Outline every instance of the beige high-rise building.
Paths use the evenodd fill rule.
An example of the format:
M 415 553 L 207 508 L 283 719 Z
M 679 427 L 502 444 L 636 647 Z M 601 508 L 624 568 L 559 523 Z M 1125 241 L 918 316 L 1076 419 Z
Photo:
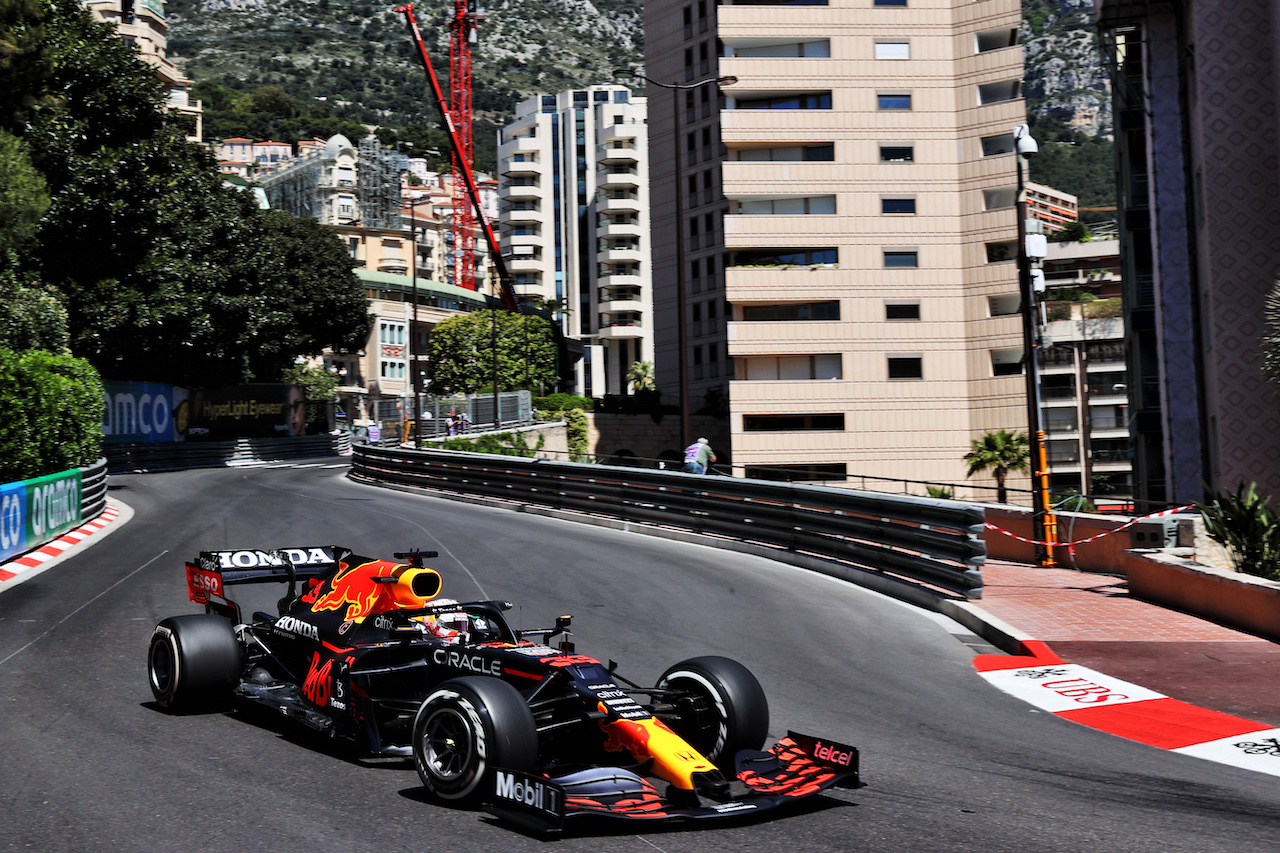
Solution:
M 189 97 L 192 83 L 168 56 L 167 25 L 163 0 L 84 0 L 84 4 L 97 19 L 116 27 L 123 41 L 137 49 L 141 60 L 151 66 L 166 89 L 166 108 L 188 117 L 190 123 L 188 139 L 199 142 L 202 138 L 202 103 Z
M 689 411 L 728 405 L 727 438 L 735 475 L 874 484 L 874 478 L 963 483 L 972 440 L 988 430 L 1027 428 L 1018 288 L 1014 129 L 1025 121 L 1019 3 L 1008 0 L 838 0 L 793 3 L 650 0 L 646 4 L 646 58 L 652 154 L 658 379 L 669 400 L 680 395 Z M 988 495 L 962 487 L 957 494 Z

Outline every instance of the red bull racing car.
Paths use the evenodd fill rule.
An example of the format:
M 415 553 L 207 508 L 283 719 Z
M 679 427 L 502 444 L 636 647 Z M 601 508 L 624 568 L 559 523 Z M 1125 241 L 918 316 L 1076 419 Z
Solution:
M 426 788 L 444 800 L 476 802 L 488 812 L 531 829 L 554 833 L 582 815 L 656 821 L 722 819 L 777 808 L 836 786 L 859 787 L 858 750 L 842 743 L 794 733 L 763 750 L 769 724 L 766 698 L 756 678 L 739 663 L 724 657 L 698 657 L 674 664 L 649 688 L 618 675 L 615 666 L 575 652 L 568 615 L 546 629 L 514 629 L 502 615 L 512 606 L 499 600 L 461 602 L 440 598 L 441 576 L 422 562 L 436 552 L 397 552 L 400 563 L 358 556 L 341 547 L 326 546 L 279 549 L 206 551 L 186 567 L 190 598 L 207 612 L 163 619 L 154 630 L 148 649 L 149 681 L 157 703 L 165 709 L 196 711 L 220 707 L 233 698 L 269 707 L 317 731 L 354 739 L 371 754 L 411 757 Z M 287 587 L 275 614 L 257 612 L 247 621 L 228 593 L 233 585 L 275 583 Z

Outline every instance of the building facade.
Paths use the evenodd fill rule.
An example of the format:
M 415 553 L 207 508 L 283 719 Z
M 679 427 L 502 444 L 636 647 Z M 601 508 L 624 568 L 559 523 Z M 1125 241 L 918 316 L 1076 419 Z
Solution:
M 1091 496 L 1098 508 L 1127 507 L 1132 500 L 1132 442 L 1129 435 L 1129 387 L 1122 306 L 1118 240 L 1096 240 L 1087 242 L 1050 242 L 1044 263 L 1046 328 L 1050 343 L 1041 352 L 1040 386 L 1051 486 L 1059 497 L 1072 491 Z
M 1113 78 L 1119 172 L 1118 195 L 1125 285 L 1136 484 L 1139 498 L 1181 504 L 1204 500 L 1204 488 L 1234 490 L 1239 483 L 1256 482 L 1263 493 L 1280 495 L 1280 400 L 1262 372 L 1267 303 L 1280 267 L 1280 244 L 1275 235 L 1280 216 L 1280 158 L 1274 33 L 1280 25 L 1274 5 L 1252 1 L 1230 4 L 1217 0 L 1141 3 L 1101 0 L 1098 5 L 1100 33 Z
M 648 146 L 645 99 L 633 97 L 627 87 L 602 85 L 531 98 L 517 105 L 515 119 L 503 129 L 499 143 L 500 241 L 520 297 L 532 301 L 551 301 L 563 309 L 559 316 L 565 336 L 583 341 L 586 353 L 574 382 L 577 393 L 593 396 L 628 393 L 627 373 L 634 361 L 653 361 L 652 272 L 650 259 Z
M 1025 122 L 1019 4 L 1010 0 L 899 0 L 715 3 L 698 0 L 650 0 L 646 5 L 646 74 L 664 90 L 650 90 L 655 266 L 658 385 L 678 392 L 686 411 L 726 410 L 734 473 L 750 476 L 845 482 L 859 476 L 961 483 L 972 440 L 990 429 L 1027 429 L 1019 308 L 1014 128 Z
M 202 103 L 189 97 L 192 83 L 169 57 L 167 38 L 168 25 L 162 0 L 85 0 L 84 4 L 97 19 L 115 27 L 124 42 L 137 48 L 141 60 L 154 69 L 158 78 L 165 86 L 167 108 L 187 117 L 190 121 L 188 139 L 199 142 L 202 137 Z

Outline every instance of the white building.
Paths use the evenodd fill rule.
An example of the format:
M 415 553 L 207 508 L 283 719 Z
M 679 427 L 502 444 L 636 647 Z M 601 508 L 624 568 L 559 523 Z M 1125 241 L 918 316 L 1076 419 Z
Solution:
M 649 185 L 645 98 L 635 98 L 625 86 L 600 85 L 530 98 L 516 106 L 516 118 L 503 129 L 499 143 L 500 240 L 520 296 L 528 300 L 559 300 L 565 311 L 559 316 L 566 336 L 583 341 L 587 352 L 575 381 L 577 392 L 592 396 L 628 393 L 627 371 L 635 361 L 653 361 L 652 284 L 648 201 Z

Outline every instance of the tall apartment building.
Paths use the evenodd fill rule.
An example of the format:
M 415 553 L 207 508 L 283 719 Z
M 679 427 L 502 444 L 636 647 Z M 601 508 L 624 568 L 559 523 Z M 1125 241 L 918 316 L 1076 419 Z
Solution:
M 168 109 L 178 112 L 191 119 L 189 139 L 198 142 L 202 137 L 202 103 L 189 98 L 192 83 L 170 59 L 167 52 L 167 34 L 168 26 L 162 0 L 84 0 L 84 5 L 99 20 L 114 26 L 125 43 L 137 48 L 140 58 L 155 70 L 157 77 L 164 85 L 167 93 L 166 102 Z
M 727 398 L 734 473 L 750 476 L 842 481 L 854 475 L 963 482 L 963 456 L 985 430 L 1026 428 L 1016 252 L 1014 129 L 1025 121 L 1019 4 L 1011 0 L 813 0 L 800 2 L 650 0 L 646 4 L 646 76 L 667 89 L 650 89 L 654 227 L 658 381 L 668 393 L 686 376 L 685 407 L 694 411 Z M 735 80 L 697 85 L 723 75 Z
M 1280 269 L 1280 246 L 1274 231 L 1280 216 L 1280 154 L 1276 147 L 1280 101 L 1276 80 L 1275 33 L 1280 24 L 1275 6 L 1255 0 L 1229 4 L 1220 0 L 1137 3 L 1099 0 L 1099 25 L 1108 65 L 1112 70 L 1120 179 L 1118 189 L 1130 367 L 1137 497 L 1180 504 L 1203 500 L 1205 488 L 1234 490 L 1239 483 L 1256 482 L 1263 493 L 1280 496 L 1280 409 L 1276 389 L 1261 372 L 1268 299 Z
M 1095 240 L 1088 242 L 1050 242 L 1043 267 L 1046 287 L 1047 333 L 1051 343 L 1041 351 L 1040 387 L 1052 488 L 1057 494 L 1073 490 L 1093 496 L 1098 507 L 1125 505 L 1132 496 L 1132 443 L 1129 433 L 1129 388 L 1121 294 L 1119 243 L 1115 240 Z M 1081 301 L 1086 292 L 1096 300 Z
M 627 372 L 635 361 L 653 361 L 653 296 L 649 222 L 649 172 L 645 98 L 634 98 L 626 87 L 601 85 L 530 98 L 516 106 L 516 118 L 503 129 L 499 143 L 500 241 L 521 298 L 559 300 L 566 310 L 561 319 L 566 336 L 583 341 L 586 353 L 574 383 L 578 393 L 595 396 L 628 393 Z

